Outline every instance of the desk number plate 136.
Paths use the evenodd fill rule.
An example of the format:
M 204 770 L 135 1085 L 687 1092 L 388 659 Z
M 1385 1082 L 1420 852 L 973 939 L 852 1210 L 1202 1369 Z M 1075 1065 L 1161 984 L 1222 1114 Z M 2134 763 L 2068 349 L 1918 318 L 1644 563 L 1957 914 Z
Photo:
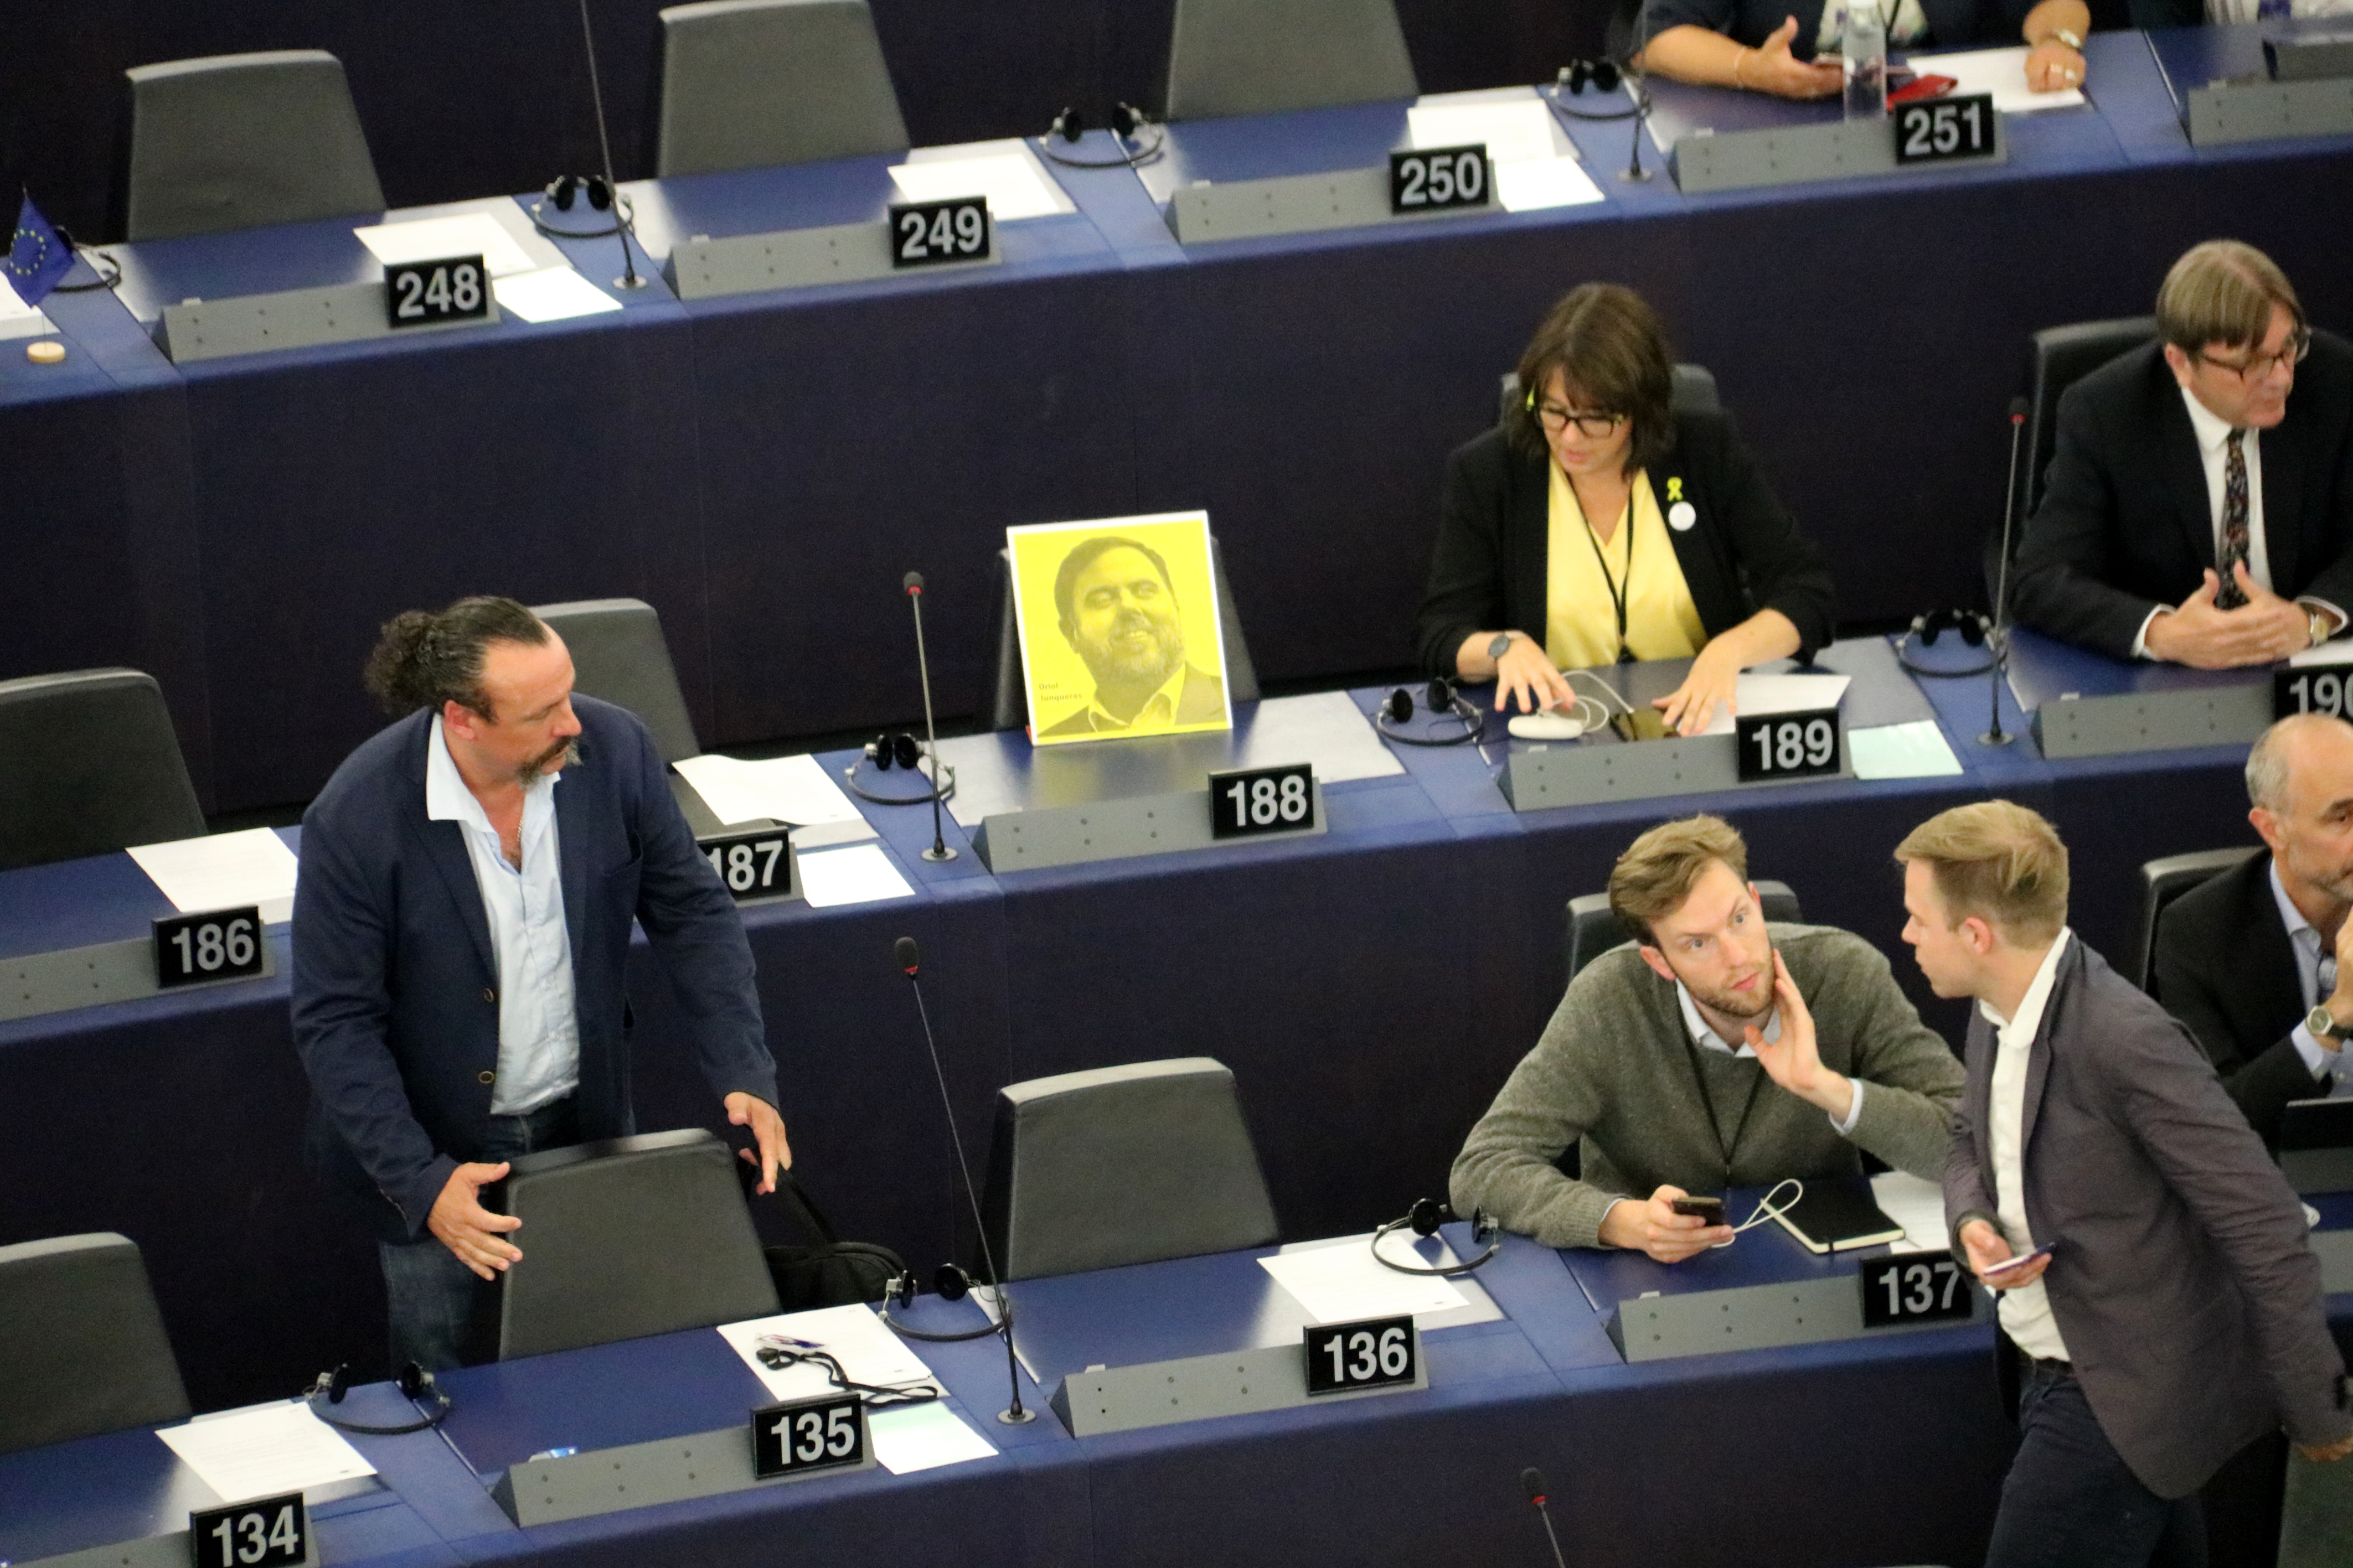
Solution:
M 480 255 L 401 263 L 385 267 L 386 303 L 389 327 L 395 330 L 460 320 L 486 318 L 491 296 L 488 275 Z
M 985 196 L 968 196 L 919 203 L 899 204 L 889 207 L 891 258 L 894 269 L 981 260 L 989 257 L 992 237 L 989 213 Z
M 1895 162 L 1900 165 L 1986 157 L 1996 152 L 1995 112 L 1990 93 L 1908 101 L 1894 109 Z
M 867 1455 L 868 1431 L 864 1408 L 859 1394 L 847 1393 L 759 1407 L 749 1415 L 756 1477 L 763 1479 L 863 1464 Z
M 1867 1328 L 1971 1319 L 1974 1310 L 1971 1278 L 1948 1250 L 1894 1255 L 1862 1261 L 1859 1269 L 1862 1324 Z
M 1309 1395 L 1413 1384 L 1418 1343 L 1410 1314 L 1345 1323 L 1310 1326 L 1303 1330 L 1305 1387 Z
M 1492 203 L 1492 184 L 1484 143 L 1390 153 L 1390 198 L 1392 214 L 1404 215 L 1449 209 L 1484 207 Z
M 206 1510 L 193 1511 L 189 1516 L 189 1535 L 194 1568 L 287 1568 L 308 1562 L 308 1520 L 303 1493 L 297 1491 Z
M 1736 777 L 1740 783 L 1769 782 L 1838 774 L 1841 764 L 1840 715 L 1835 708 L 1817 710 L 1737 717 L 1734 725 L 1737 749 Z

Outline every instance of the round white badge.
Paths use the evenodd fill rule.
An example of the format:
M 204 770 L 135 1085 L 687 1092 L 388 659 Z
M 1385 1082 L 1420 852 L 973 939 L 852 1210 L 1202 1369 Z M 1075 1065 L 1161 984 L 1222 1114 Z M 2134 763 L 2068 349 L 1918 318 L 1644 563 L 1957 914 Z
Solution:
M 1687 531 L 1694 525 L 1696 519 L 1696 509 L 1688 501 L 1677 501 L 1667 511 L 1667 521 L 1672 528 L 1678 531 Z

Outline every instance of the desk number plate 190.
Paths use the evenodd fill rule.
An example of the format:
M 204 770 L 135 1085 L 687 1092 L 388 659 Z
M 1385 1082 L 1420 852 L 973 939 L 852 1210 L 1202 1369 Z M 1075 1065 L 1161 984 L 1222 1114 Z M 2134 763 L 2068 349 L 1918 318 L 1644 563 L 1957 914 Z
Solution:
M 1211 773 L 1208 777 L 1212 837 L 1218 839 L 1313 828 L 1315 820 L 1313 764 L 1301 763 L 1267 768 Z
M 195 1568 L 274 1568 L 304 1563 L 308 1558 L 308 1521 L 303 1494 L 299 1491 L 190 1513 L 189 1537 Z
M 399 263 L 385 267 L 386 304 L 389 328 L 396 329 L 487 317 L 490 297 L 488 274 L 480 255 L 442 259 Z
M 1995 111 L 1990 93 L 1909 101 L 1894 108 L 1895 162 L 1900 165 L 1989 156 L 1995 152 Z
M 159 990 L 226 979 L 256 976 L 263 973 L 263 929 L 257 906 L 248 906 L 160 918 L 153 922 L 154 959 Z
M 991 226 L 986 197 L 970 196 L 920 203 L 898 204 L 889 207 L 892 264 L 896 269 L 986 259 L 990 254 Z
M 1736 717 L 1735 730 L 1737 749 L 1736 777 L 1741 784 L 1837 775 L 1841 765 L 1840 716 L 1835 708 L 1800 712 Z
M 1948 1251 L 1894 1255 L 1862 1261 L 1859 1270 L 1862 1324 L 1867 1328 L 1971 1319 L 1974 1309 L 1971 1278 Z
M 2284 667 L 2275 670 L 2274 678 L 2274 719 L 2315 712 L 2340 718 L 2353 718 L 2353 666 Z
M 763 1479 L 863 1464 L 866 1457 L 868 1431 L 863 1404 L 858 1394 L 847 1393 L 755 1408 L 750 1414 L 754 1474 Z
M 1493 187 L 1483 142 L 1457 147 L 1390 153 L 1390 210 L 1397 215 L 1490 205 Z
M 1306 1392 L 1310 1395 L 1412 1384 L 1416 1375 L 1417 1341 L 1410 1314 L 1338 1324 L 1309 1326 L 1303 1331 Z
M 696 844 L 735 900 L 741 902 L 790 896 L 794 893 L 794 862 L 786 829 L 782 826 L 701 838 Z

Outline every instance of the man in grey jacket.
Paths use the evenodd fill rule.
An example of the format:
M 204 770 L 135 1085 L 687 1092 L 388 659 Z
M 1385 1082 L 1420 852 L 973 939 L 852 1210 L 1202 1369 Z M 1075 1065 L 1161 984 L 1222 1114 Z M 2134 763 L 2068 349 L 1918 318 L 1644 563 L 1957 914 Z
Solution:
M 1947 1220 L 1978 1278 L 1999 1290 L 2002 1332 L 2028 1360 L 2020 1401 L 2021 1447 L 2003 1487 L 1988 1568 L 2203 1563 L 2206 1545 L 2197 1491 L 2238 1450 L 2283 1425 L 2309 1458 L 2337 1459 L 2353 1451 L 2342 1363 L 2323 1315 L 2321 1280 L 2297 1201 L 2187 1030 L 2067 931 L 2067 853 L 2047 821 L 2007 801 L 1987 801 L 1945 812 L 1912 832 L 1895 852 L 1905 871 L 1906 939 L 1937 994 L 1978 1000 L 1967 1043 L 1968 1078 L 1944 1183 Z
M 1451 1200 L 1458 1213 L 1481 1207 L 1504 1226 L 1554 1247 L 1620 1247 L 1674 1263 L 1731 1237 L 1731 1229 L 1672 1212 L 1675 1198 L 1798 1177 L 1860 1174 L 1859 1148 L 1923 1177 L 1942 1173 L 1961 1066 L 1895 986 L 1887 960 L 1862 939 L 1832 928 L 1766 924 L 1736 829 L 1704 815 L 1659 826 L 1641 836 L 1614 867 L 1609 889 L 1614 912 L 1641 940 L 1600 955 L 1572 981 L 1550 1025 L 1472 1131 L 1451 1170 Z M 1582 1180 L 1567 1178 L 1554 1163 L 1571 1144 L 1580 1145 Z

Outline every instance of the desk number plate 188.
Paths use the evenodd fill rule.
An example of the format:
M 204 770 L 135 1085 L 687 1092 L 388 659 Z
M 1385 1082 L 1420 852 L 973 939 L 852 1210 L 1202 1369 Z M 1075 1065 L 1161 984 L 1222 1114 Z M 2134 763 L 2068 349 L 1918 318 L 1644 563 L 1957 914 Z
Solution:
M 1212 837 L 1218 839 L 1312 828 L 1315 822 L 1313 764 L 1301 763 L 1267 768 L 1211 773 L 1208 776 Z
M 990 217 L 985 197 L 976 195 L 920 203 L 898 204 L 888 208 L 892 268 L 904 268 L 986 259 L 989 255 L 992 240 Z
M 763 1479 L 863 1464 L 866 1458 L 868 1433 L 864 1406 L 856 1393 L 847 1393 L 755 1408 L 749 1415 L 755 1475 Z
M 1777 781 L 1838 774 L 1841 764 L 1840 715 L 1835 708 L 1810 711 L 1736 717 L 1735 730 L 1737 749 L 1736 777 L 1740 783 Z
M 195 1568 L 281 1568 L 308 1561 L 308 1521 L 303 1494 L 299 1491 L 190 1513 L 189 1537 Z
M 490 297 L 489 277 L 480 255 L 440 259 L 398 263 L 385 267 L 386 304 L 389 328 L 396 329 L 487 317 Z
M 1484 207 L 1492 203 L 1492 184 L 1484 143 L 1456 147 L 1390 153 L 1390 198 L 1392 214 L 1403 215 L 1456 208 Z
M 2309 667 L 2284 666 L 2275 670 L 2274 678 L 2274 715 L 2275 719 L 2314 712 L 2342 718 L 2353 718 L 2353 665 Z
M 794 892 L 795 867 L 786 829 L 782 826 L 700 838 L 696 844 L 735 900 L 741 902 L 791 896 Z
M 1990 156 L 1995 151 L 1995 111 L 1990 93 L 1916 100 L 1898 105 L 1894 111 L 1896 163 L 1902 165 Z
M 248 906 L 162 918 L 153 922 L 154 957 L 159 990 L 219 980 L 257 976 L 263 972 L 263 929 L 257 906 Z
M 1894 1255 L 1862 1261 L 1859 1269 L 1862 1317 L 1865 1328 L 1971 1319 L 1974 1309 L 1971 1278 L 1948 1251 Z
M 1310 1395 L 1413 1384 L 1418 1343 L 1410 1314 L 1345 1323 L 1310 1326 L 1303 1330 L 1306 1393 Z

